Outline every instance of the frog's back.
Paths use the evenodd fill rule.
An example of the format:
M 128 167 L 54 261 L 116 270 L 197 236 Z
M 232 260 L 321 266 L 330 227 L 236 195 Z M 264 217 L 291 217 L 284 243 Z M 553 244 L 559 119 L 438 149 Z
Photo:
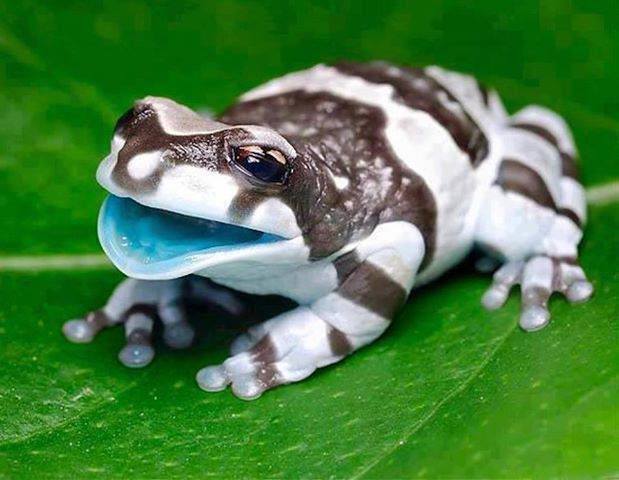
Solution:
M 506 117 L 499 100 L 471 77 L 432 67 L 417 69 L 396 66 L 382 62 L 364 64 L 343 63 L 332 66 L 321 65 L 273 80 L 247 93 L 222 117 L 226 123 L 258 123 L 274 128 L 291 141 L 316 149 L 329 165 L 334 177 L 342 186 L 360 191 L 355 208 L 373 206 L 390 214 L 381 216 L 382 222 L 403 219 L 416 224 L 424 234 L 431 261 L 426 268 L 427 277 L 432 277 L 460 260 L 472 246 L 476 195 L 480 189 L 480 175 L 474 174 L 483 164 L 492 164 L 489 175 L 482 175 L 481 183 L 489 184 L 495 171 L 492 132 Z M 396 198 L 399 205 L 389 205 Z

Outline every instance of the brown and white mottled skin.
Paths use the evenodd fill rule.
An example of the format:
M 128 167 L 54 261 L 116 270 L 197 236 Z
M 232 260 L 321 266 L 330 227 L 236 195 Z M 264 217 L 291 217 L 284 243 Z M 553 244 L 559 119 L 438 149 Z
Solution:
M 116 197 L 128 197 L 142 205 L 190 217 L 240 226 L 278 236 L 276 241 L 196 254 L 166 269 L 136 263 L 119 255 L 113 239 L 104 230 L 100 238 L 109 256 L 130 278 L 120 285 L 104 308 L 65 325 L 64 332 L 73 341 L 89 342 L 100 329 L 124 322 L 128 340 L 119 357 L 128 366 L 145 366 L 153 357 L 151 334 L 155 319 L 163 321 L 165 342 L 178 348 L 191 344 L 194 332 L 186 321 L 182 300 L 192 295 L 215 302 L 233 312 L 243 308 L 221 285 L 248 293 L 286 295 L 300 306 L 252 328 L 233 343 L 230 357 L 223 364 L 202 369 L 197 376 L 198 384 L 207 391 L 223 390 L 228 384 L 239 398 L 254 399 L 273 386 L 299 381 L 321 367 L 338 361 L 383 334 L 414 286 L 432 280 L 459 262 L 476 246 L 502 266 L 496 273 L 482 304 L 492 309 L 503 305 L 513 284 L 522 285 L 521 327 L 531 332 L 549 323 L 547 301 L 552 292 L 562 292 L 572 303 L 588 300 L 593 290 L 577 260 L 585 213 L 584 193 L 575 173 L 576 149 L 566 123 L 556 113 L 532 105 L 509 117 L 495 91 L 489 91 L 471 77 L 434 67 L 415 69 L 380 63 L 322 65 L 273 80 L 245 94 L 215 122 L 169 100 L 148 96 L 118 120 L 110 154 L 99 167 L 98 181 Z M 286 173 L 276 182 L 258 180 L 239 164 L 239 157 L 255 152 L 271 152 L 271 163 Z

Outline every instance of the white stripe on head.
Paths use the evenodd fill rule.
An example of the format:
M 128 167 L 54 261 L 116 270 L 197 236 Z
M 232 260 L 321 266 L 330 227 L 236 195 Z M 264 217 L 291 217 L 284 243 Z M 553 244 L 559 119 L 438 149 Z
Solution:
M 268 127 L 252 125 L 236 125 L 232 126 L 212 120 L 197 113 L 185 106 L 166 98 L 158 97 L 146 97 L 139 101 L 149 105 L 156 111 L 161 128 L 168 134 L 182 136 L 211 134 L 221 131 L 235 129 L 241 129 L 253 135 L 256 145 L 270 147 L 279 150 L 292 160 L 297 155 L 292 145 L 276 132 Z
M 271 147 L 280 151 L 288 158 L 293 159 L 298 155 L 290 143 L 274 130 L 266 127 L 254 125 L 239 125 L 234 128 L 239 128 L 252 134 L 256 140 L 256 145 L 260 146 Z
M 208 134 L 232 128 L 225 124 L 211 120 L 198 114 L 186 106 L 177 103 L 169 99 L 161 97 L 148 96 L 136 103 L 144 103 L 149 105 L 154 109 L 157 114 L 160 125 L 165 132 L 171 135 L 177 135 L 182 136 L 191 135 Z

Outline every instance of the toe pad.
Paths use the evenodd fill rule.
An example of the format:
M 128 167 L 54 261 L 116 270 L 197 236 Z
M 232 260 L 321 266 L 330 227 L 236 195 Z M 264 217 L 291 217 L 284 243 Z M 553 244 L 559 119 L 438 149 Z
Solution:
M 96 333 L 92 325 L 91 325 L 82 319 L 76 319 L 65 322 L 62 328 L 65 337 L 70 341 L 74 343 L 88 343 L 92 341 Z
M 152 346 L 148 345 L 144 345 L 128 344 L 119 353 L 118 357 L 121 363 L 130 368 L 140 368 L 149 364 L 154 359 L 154 350 Z

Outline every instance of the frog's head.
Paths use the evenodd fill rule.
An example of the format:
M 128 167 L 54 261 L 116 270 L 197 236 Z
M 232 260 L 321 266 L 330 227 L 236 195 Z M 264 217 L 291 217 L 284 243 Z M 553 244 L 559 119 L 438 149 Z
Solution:
M 205 118 L 185 107 L 165 98 L 146 97 L 121 117 L 115 128 L 110 153 L 99 166 L 96 179 L 111 193 L 102 208 L 99 221 L 99 236 L 105 252 L 120 270 L 132 277 L 150 279 L 168 279 L 199 272 L 211 276 L 243 273 L 246 277 L 252 267 L 259 270 L 261 265 L 296 264 L 307 261 L 309 250 L 303 238 L 304 220 L 326 190 L 316 174 L 316 166 L 304 161 L 290 143 L 275 131 L 261 126 L 231 126 Z

